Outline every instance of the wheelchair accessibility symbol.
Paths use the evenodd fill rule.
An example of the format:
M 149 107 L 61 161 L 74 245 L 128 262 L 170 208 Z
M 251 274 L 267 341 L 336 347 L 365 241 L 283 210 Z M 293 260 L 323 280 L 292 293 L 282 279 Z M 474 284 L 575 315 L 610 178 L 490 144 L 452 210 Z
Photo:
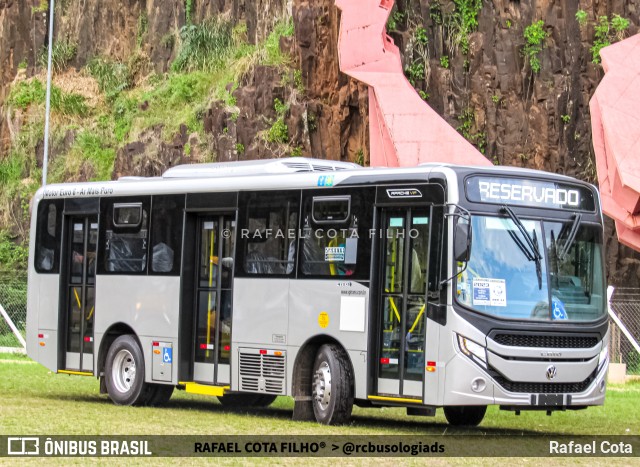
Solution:
M 568 318 L 564 305 L 561 301 L 557 300 L 552 300 L 552 311 L 553 319 L 556 320 L 567 320 Z
M 162 357 L 163 363 L 171 364 L 172 362 L 172 348 L 166 347 L 163 348 L 163 353 Z

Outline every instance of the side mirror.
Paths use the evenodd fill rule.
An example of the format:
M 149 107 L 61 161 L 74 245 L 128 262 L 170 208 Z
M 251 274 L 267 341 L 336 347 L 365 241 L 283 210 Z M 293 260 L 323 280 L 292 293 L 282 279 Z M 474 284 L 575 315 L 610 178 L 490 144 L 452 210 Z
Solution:
M 454 236 L 454 257 L 457 262 L 468 262 L 470 258 L 472 243 L 472 229 L 470 223 L 460 220 L 459 220 L 456 225 Z

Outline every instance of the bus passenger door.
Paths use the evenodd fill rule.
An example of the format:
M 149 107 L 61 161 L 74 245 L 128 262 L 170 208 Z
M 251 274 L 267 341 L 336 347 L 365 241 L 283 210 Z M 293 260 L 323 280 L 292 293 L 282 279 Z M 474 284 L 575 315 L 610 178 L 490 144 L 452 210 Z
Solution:
M 381 211 L 380 263 L 382 267 L 380 277 L 378 308 L 378 331 L 377 394 L 383 397 L 414 398 L 422 400 L 425 368 L 426 305 L 425 300 L 430 221 L 428 208 L 386 208 Z
M 65 276 L 66 288 L 66 326 L 65 363 L 63 368 L 70 371 L 85 372 L 93 372 L 93 337 L 95 302 L 96 249 L 98 229 L 97 215 L 67 217 L 67 227 L 66 272 Z
M 235 231 L 235 216 L 220 215 L 199 216 L 197 224 L 197 232 L 195 292 L 195 314 L 194 381 L 212 384 L 230 384 L 230 368 L 232 313 L 232 295 Z

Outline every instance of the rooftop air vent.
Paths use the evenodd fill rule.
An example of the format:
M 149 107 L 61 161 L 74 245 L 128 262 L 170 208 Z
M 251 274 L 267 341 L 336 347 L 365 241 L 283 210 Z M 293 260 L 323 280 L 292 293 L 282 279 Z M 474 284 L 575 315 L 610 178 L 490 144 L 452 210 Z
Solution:
M 362 168 L 354 163 L 298 157 L 294 159 L 275 159 L 229 162 L 182 165 L 171 168 L 164 172 L 163 178 L 208 178 L 238 176 L 293 173 L 300 172 L 317 172 L 338 171 Z

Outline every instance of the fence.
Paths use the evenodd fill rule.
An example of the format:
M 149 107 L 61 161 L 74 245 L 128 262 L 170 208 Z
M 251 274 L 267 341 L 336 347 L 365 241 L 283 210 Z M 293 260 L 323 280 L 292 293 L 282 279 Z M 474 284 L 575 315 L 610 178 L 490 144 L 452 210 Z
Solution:
M 20 273 L 0 273 L 0 303 L 14 324 L 25 338 L 26 320 L 27 274 L 22 272 Z M 640 288 L 615 288 L 610 304 L 613 311 L 620 319 L 637 343 L 640 339 Z M 627 364 L 627 374 L 640 374 L 640 355 L 615 322 L 611 319 L 611 332 L 610 355 L 612 362 Z M 0 315 L 0 347 L 9 347 L 20 348 L 22 345 L 13 333 L 6 321 Z
M 25 339 L 26 333 L 26 312 L 27 290 L 27 276 L 25 272 L 10 273 L 0 272 L 0 306 L 2 306 L 13 323 Z M 5 319 L 0 314 L 0 347 L 11 347 L 18 348 L 23 346 L 12 331 Z
M 616 288 L 610 300 L 610 305 L 612 310 L 620 320 L 629 332 L 636 343 L 640 340 L 640 288 Z M 612 362 L 617 363 L 625 363 L 627 366 L 627 374 L 631 374 L 640 375 L 640 355 L 631 342 L 624 334 L 620 327 L 612 320 L 611 325 L 610 357 Z

